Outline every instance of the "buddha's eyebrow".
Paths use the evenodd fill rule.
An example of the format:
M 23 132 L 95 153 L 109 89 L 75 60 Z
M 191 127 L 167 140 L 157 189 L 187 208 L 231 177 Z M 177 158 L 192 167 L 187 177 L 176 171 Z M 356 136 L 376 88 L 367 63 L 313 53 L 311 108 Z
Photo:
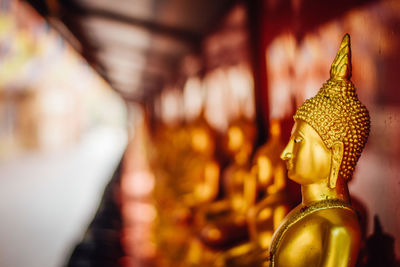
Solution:
M 294 132 L 296 127 L 293 127 L 290 134 L 293 135 Z
M 304 138 L 305 134 L 300 130 L 298 132 L 300 136 Z

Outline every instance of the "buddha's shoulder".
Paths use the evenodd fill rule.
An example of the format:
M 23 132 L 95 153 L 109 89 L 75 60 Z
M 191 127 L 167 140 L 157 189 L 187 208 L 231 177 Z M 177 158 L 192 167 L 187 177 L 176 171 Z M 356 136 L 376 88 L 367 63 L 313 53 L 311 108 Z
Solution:
M 353 209 L 346 207 L 331 207 L 329 208 L 321 208 L 312 212 L 304 212 L 304 214 L 299 216 L 300 217 L 295 224 L 306 230 L 308 228 L 304 226 L 313 226 L 327 230 L 332 229 L 341 229 L 347 231 L 359 231 L 360 226 L 357 214 Z

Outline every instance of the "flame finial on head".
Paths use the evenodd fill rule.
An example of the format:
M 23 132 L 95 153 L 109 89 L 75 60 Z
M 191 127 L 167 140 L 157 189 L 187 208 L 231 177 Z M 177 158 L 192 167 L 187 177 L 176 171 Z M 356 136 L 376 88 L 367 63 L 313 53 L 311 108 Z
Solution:
M 351 76 L 351 57 L 350 38 L 349 34 L 345 34 L 341 43 L 339 50 L 333 63 L 332 64 L 330 71 L 330 77 L 331 79 L 340 80 L 350 80 Z

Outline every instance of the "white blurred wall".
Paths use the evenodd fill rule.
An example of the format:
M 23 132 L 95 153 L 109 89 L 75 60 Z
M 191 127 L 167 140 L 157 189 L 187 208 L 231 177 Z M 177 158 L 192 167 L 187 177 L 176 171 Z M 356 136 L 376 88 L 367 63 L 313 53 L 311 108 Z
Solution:
M 117 165 L 127 142 L 126 132 L 114 128 L 96 128 L 84 135 L 79 143 L 74 146 L 55 152 L 38 152 L 26 153 L 0 162 L 0 267 L 56 267 L 64 265 L 74 246 L 81 238 L 95 213 L 105 187 L 110 179 Z

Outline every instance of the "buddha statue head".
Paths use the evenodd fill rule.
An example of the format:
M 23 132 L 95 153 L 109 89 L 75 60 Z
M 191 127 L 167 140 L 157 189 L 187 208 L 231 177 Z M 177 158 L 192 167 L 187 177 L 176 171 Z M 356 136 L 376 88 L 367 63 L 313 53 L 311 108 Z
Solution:
M 228 156 L 233 158 L 234 162 L 240 165 L 247 163 L 251 154 L 253 149 L 253 145 L 256 135 L 256 129 L 253 121 L 244 117 L 239 117 L 232 122 L 229 126 L 226 135 L 226 141 L 224 144 L 224 148 L 225 152 Z
M 302 185 L 316 184 L 324 182 L 330 188 L 335 188 L 338 183 L 343 184 L 351 179 L 357 162 L 367 141 L 370 127 L 370 120 L 368 111 L 358 98 L 353 84 L 350 80 L 351 76 L 351 60 L 350 37 L 347 33 L 343 39 L 336 57 L 331 67 L 330 74 L 330 79 L 326 82 L 315 96 L 305 101 L 297 110 L 294 116 L 295 123 L 290 140 L 281 155 L 282 159 L 286 161 L 289 178 Z
M 192 125 L 189 125 L 190 144 L 193 151 L 203 155 L 211 158 L 214 154 L 215 146 L 214 138 L 214 134 L 209 125 L 202 115 L 194 121 Z

